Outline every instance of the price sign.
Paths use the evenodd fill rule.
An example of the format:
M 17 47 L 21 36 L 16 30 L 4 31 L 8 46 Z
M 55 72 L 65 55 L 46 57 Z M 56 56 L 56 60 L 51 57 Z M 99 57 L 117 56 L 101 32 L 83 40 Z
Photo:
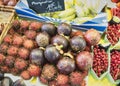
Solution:
M 29 7 L 30 8 L 36 12 L 37 13 L 45 13 L 50 12 L 61 11 L 65 9 L 64 2 L 64 0 L 27 0 Z

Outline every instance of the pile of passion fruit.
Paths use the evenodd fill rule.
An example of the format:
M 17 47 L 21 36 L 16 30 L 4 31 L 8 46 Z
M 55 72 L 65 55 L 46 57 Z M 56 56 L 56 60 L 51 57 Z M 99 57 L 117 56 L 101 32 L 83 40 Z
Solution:
M 4 39 L 1 45 L 0 46 L 0 72 L 3 73 L 11 73 L 15 75 L 20 76 L 25 80 L 28 80 L 32 78 L 30 77 L 39 77 L 39 78 L 41 82 L 50 86 L 85 86 L 85 80 L 84 80 L 88 73 L 89 68 L 90 69 L 93 62 L 93 57 L 91 53 L 91 46 L 92 46 L 96 45 L 99 41 L 101 37 L 100 33 L 94 29 L 89 29 L 89 30 L 85 32 L 79 31 L 73 31 L 72 27 L 68 24 L 66 23 L 62 23 L 57 26 L 52 23 L 47 23 L 31 21 L 20 20 L 17 20 L 13 21 L 12 26 L 7 34 Z

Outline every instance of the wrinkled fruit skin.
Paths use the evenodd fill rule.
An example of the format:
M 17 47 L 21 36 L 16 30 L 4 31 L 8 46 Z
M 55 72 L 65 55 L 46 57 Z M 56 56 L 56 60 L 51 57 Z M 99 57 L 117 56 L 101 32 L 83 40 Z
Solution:
M 54 63 L 58 61 L 60 58 L 60 54 L 58 50 L 57 50 L 55 46 L 51 45 L 50 45 L 48 46 L 47 46 L 44 52 L 45 57 L 50 63 Z
M 7 54 L 13 56 L 17 55 L 18 49 L 16 46 L 10 46 L 7 51 Z
M 62 57 L 64 58 L 60 59 L 57 65 L 57 67 L 60 73 L 67 74 L 68 74 L 74 71 L 75 69 L 75 61 L 74 60 L 67 57 Z
M 31 77 L 30 73 L 26 70 L 24 71 L 19 75 L 25 80 L 27 80 L 31 79 Z
M 62 45 L 63 47 L 63 49 L 67 49 L 68 47 L 68 41 L 65 37 L 60 35 L 57 35 L 53 37 L 52 40 L 52 44 L 56 44 L 55 43 L 59 45 Z
M 32 22 L 29 27 L 30 29 L 35 31 L 39 31 L 42 25 L 42 23 L 38 22 Z
M 86 45 L 86 40 L 85 42 L 84 38 L 77 36 L 73 36 L 75 37 L 71 38 L 70 43 L 70 45 L 72 49 L 74 52 L 83 51 L 85 49 Z
M 49 81 L 54 79 L 57 73 L 57 72 L 56 68 L 52 65 L 48 64 L 46 64 L 43 68 L 41 76 L 47 80 Z
M 10 71 L 9 67 L 7 66 L 1 66 L 0 68 L 2 73 L 9 73 Z
M 18 58 L 17 58 L 14 65 L 15 67 L 16 68 L 20 71 L 24 70 L 25 68 L 26 70 L 27 65 L 28 65 L 26 61 L 22 59 Z
M 21 36 L 15 35 L 14 35 L 13 39 L 13 43 L 12 44 L 14 45 L 21 46 L 23 42 L 23 40 Z
M 30 53 L 28 49 L 24 48 L 20 48 L 18 51 L 18 55 L 23 59 L 28 59 L 29 57 L 29 53 Z
M 12 24 L 12 28 L 15 30 L 19 29 L 20 28 L 20 24 L 19 20 L 14 20 Z
M 31 63 L 35 64 L 40 66 L 44 64 L 45 61 L 44 54 L 43 50 L 42 50 L 38 48 L 37 49 L 33 49 L 30 54 L 30 59 Z
M 57 82 L 54 80 L 52 81 L 50 81 L 48 85 L 49 86 L 57 86 Z
M 2 53 L 6 54 L 8 47 L 9 47 L 8 44 L 4 43 L 3 42 L 0 46 L 0 53 Z
M 68 76 L 63 74 L 59 74 L 56 79 L 58 85 L 63 85 L 68 84 L 69 80 L 69 77 Z
M 19 23 L 22 23 L 20 25 L 21 31 L 24 31 L 28 29 L 30 24 L 30 22 L 23 20 Z
M 34 48 L 34 44 L 32 40 L 27 39 L 27 40 L 24 41 L 23 46 L 28 49 L 30 49 Z
M 39 78 L 41 83 L 46 84 L 48 84 L 48 80 L 40 76 Z
M 61 23 L 58 27 L 57 32 L 60 34 L 64 34 L 62 35 L 69 36 L 71 34 L 72 30 L 71 26 L 66 23 Z
M 48 34 L 46 33 L 39 33 L 36 37 L 36 41 L 38 45 L 38 46 L 43 47 L 47 47 L 45 46 L 49 45 L 49 41 L 50 39 Z
M 89 30 L 85 32 L 84 37 L 88 44 L 91 45 L 95 45 L 100 41 L 101 37 L 100 33 L 96 30 L 94 29 L 89 29 Z
M 11 44 L 12 42 L 12 35 L 7 34 L 4 38 L 3 40 L 6 44 L 7 43 Z
M 93 60 L 93 58 L 91 54 L 87 51 L 83 51 L 79 53 L 76 58 L 76 63 L 79 69 L 84 71 L 85 69 L 86 71 L 92 66 Z
M 74 73 L 73 71 L 70 75 L 70 82 L 72 86 L 80 86 L 80 84 L 84 78 L 83 77 L 82 73 L 80 73 L 76 71 Z
M 39 76 L 41 72 L 41 71 L 40 67 L 33 64 L 31 64 L 28 68 L 28 70 L 31 76 Z
M 9 67 L 12 68 L 13 67 L 15 62 L 15 58 L 12 56 L 7 56 L 5 59 L 4 63 Z
M 25 33 L 25 36 L 29 39 L 35 39 L 36 35 L 37 35 L 36 31 L 31 30 L 27 30 Z
M 57 28 L 56 28 L 54 24 L 50 23 L 46 23 L 42 25 L 41 30 L 43 32 L 47 32 L 50 36 L 54 36 L 56 33 Z

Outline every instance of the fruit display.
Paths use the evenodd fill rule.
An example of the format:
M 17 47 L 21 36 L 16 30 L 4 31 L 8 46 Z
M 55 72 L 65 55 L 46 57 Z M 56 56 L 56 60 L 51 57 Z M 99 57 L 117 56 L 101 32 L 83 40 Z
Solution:
M 119 67 L 120 63 L 120 59 L 119 58 L 120 54 L 119 50 L 111 50 L 110 54 L 111 60 L 110 69 L 110 73 L 114 80 L 116 80 L 120 79 L 120 74 L 119 76 L 120 72 L 120 68 Z
M 9 7 L 11 9 L 15 6 L 15 8 L 16 12 L 20 12 L 25 11 L 26 14 L 31 14 L 27 17 L 31 17 L 30 20 L 19 17 L 19 13 L 15 20 L 12 15 L 10 21 L 6 20 L 10 16 L 9 12 L 0 12 L 0 25 L 0 40 L 0 86 L 98 86 L 96 85 L 104 86 L 105 83 L 108 86 L 114 86 L 119 85 L 120 81 L 120 58 L 119 60 L 120 54 L 120 4 L 120 0 L 111 0 L 116 8 L 107 7 L 109 1 L 103 0 L 95 0 L 97 1 L 91 0 L 92 1 L 86 0 L 64 0 L 65 10 L 61 11 L 57 11 L 48 13 L 36 14 L 30 12 L 31 8 L 28 11 L 27 8 L 23 10 L 23 8 L 18 10 L 19 6 L 17 8 L 16 4 L 19 0 L 0 0 L 0 6 L 3 6 L 4 8 Z M 24 0 L 19 2 L 23 2 L 20 6 L 24 5 Z M 107 18 L 105 12 L 109 12 Z M 6 23 L 9 25 L 5 28 Z M 34 20 L 35 16 L 37 20 Z M 108 22 L 108 26 L 107 26 L 106 22 Z M 104 31 L 99 31 L 104 29 L 105 27 Z M 46 3 L 47 1 L 42 2 Z M 108 16 L 108 21 L 107 20 Z
M 111 44 L 114 45 L 119 41 L 120 35 L 120 31 L 119 33 L 120 27 L 119 29 L 120 25 L 120 24 L 111 24 L 113 25 L 109 24 L 109 26 L 108 26 L 106 34 L 107 34 L 107 37 Z
M 88 69 L 92 66 L 93 60 L 93 58 L 91 54 L 87 51 L 82 51 L 84 52 L 81 52 L 77 55 L 76 60 L 77 65 L 80 70 L 84 71 L 87 70 L 85 71 L 90 70 Z
M 108 11 L 108 16 L 110 19 L 108 23 L 108 28 L 107 26 L 106 32 L 107 38 L 112 45 L 113 46 L 118 43 L 118 42 L 120 38 L 120 30 L 119 32 L 120 28 L 119 29 L 120 25 L 120 17 L 119 13 L 120 15 L 120 11 L 119 7 L 115 7 L 110 9 L 106 8 L 109 12 Z M 118 0 L 111 0 L 112 2 L 117 3 L 120 1 Z
M 109 63 L 107 62 L 109 62 L 108 55 L 108 54 L 105 48 L 99 45 L 95 45 L 97 46 L 94 46 L 93 50 L 94 60 L 93 58 L 93 63 L 92 67 L 95 72 L 97 75 L 99 77 L 106 72 L 107 72 Z
M 1 67 L 1 72 L 5 73 L 5 72 L 11 73 L 15 75 L 20 75 L 21 77 L 26 80 L 26 79 L 30 79 L 32 76 L 36 76 L 40 74 L 40 71 L 41 71 L 40 67 L 38 66 L 37 65 L 40 64 L 41 65 L 39 62 L 37 65 L 34 65 L 35 60 L 34 59 L 32 59 L 34 55 L 32 55 L 32 50 L 35 49 L 38 45 L 37 45 L 37 42 L 35 41 L 35 36 L 37 36 L 35 35 L 35 36 L 33 36 L 35 31 L 35 34 L 37 34 L 37 31 L 34 30 L 32 30 L 31 29 L 29 31 L 28 26 L 26 26 L 26 24 L 30 24 L 30 22 L 27 21 L 18 21 L 18 20 L 13 21 L 12 26 L 11 26 L 11 29 L 9 30 L 8 34 L 4 37 L 4 39 L 3 39 L 3 43 L 1 44 L 1 49 L 0 49 L 0 52 L 1 52 L 0 57 L 1 57 L 1 61 L 3 61 L 3 65 L 2 62 L 1 62 L 1 66 L 0 67 Z M 37 69 L 38 73 L 35 73 L 33 72 L 34 69 L 36 71 Z M 31 39 L 31 36 L 29 34 L 33 34 L 32 36 L 33 36 Z M 20 31 L 24 31 L 24 33 L 23 32 L 20 32 Z M 28 64 L 31 62 L 31 65 Z M 26 35 L 26 33 L 30 33 Z M 21 26 L 21 24 L 23 25 Z M 33 33 L 31 33 L 32 31 Z M 5 59 L 3 60 L 3 58 Z M 31 32 L 28 32 L 31 31 Z M 31 54 L 31 57 L 30 54 Z M 32 73 L 31 70 L 32 70 Z M 23 23 L 23 22 L 25 22 Z M 37 23 L 37 22 L 36 22 Z M 24 24 L 25 23 L 25 24 Z M 32 23 L 31 23 L 32 24 Z M 19 31 L 18 30 L 19 30 Z M 18 32 L 17 32 L 18 31 Z M 34 37 L 34 38 L 33 37 Z M 37 54 L 36 54 L 37 55 Z M 5 57 L 4 56 L 5 56 Z M 3 68 L 3 69 L 2 69 Z
M 49 81 L 54 80 L 57 75 L 57 70 L 54 65 L 49 64 L 45 64 L 45 65 L 42 70 L 41 76 L 39 76 L 47 81 Z M 50 70 L 51 70 L 51 71 L 50 72 Z
M 84 50 L 86 46 L 86 42 L 83 38 L 78 36 L 75 36 L 71 38 L 70 43 L 71 48 L 74 52 L 83 51 Z
M 93 44 L 93 46 L 97 44 L 98 44 L 98 43 L 101 38 L 101 37 L 98 31 L 93 29 L 88 30 L 85 34 L 84 37 L 86 40 L 88 44 L 92 46 Z
M 40 82 L 50 85 L 54 84 L 62 86 L 79 85 L 84 84 L 83 86 L 85 86 L 84 78 L 88 75 L 88 72 L 91 67 L 93 62 L 93 58 L 91 53 L 90 51 L 86 51 L 86 47 L 88 42 L 88 37 L 87 39 L 86 34 L 91 36 L 90 43 L 92 44 L 88 46 L 96 45 L 100 39 L 98 39 L 102 36 L 100 34 L 96 29 L 94 32 L 95 36 L 97 36 L 97 38 L 93 36 L 92 37 L 91 30 L 95 30 L 94 29 L 90 29 L 90 31 L 86 32 L 81 31 L 82 35 L 81 37 L 81 34 L 76 35 L 72 28 L 69 24 L 63 23 L 62 23 L 57 26 L 52 23 L 47 23 L 31 21 L 21 20 L 15 20 L 11 23 L 11 27 L 8 32 L 4 38 L 2 43 L 0 46 L 0 66 L 1 70 L 0 71 L 3 73 L 11 73 L 14 75 L 19 76 L 23 79 L 25 80 L 29 80 L 33 77 L 39 77 Z
M 108 26 L 105 33 L 106 37 L 105 40 L 107 39 L 111 45 L 108 55 L 109 62 L 107 63 L 109 63 L 108 67 L 109 65 L 108 69 L 109 67 L 108 71 L 109 69 L 108 73 L 109 77 L 108 77 L 111 82 L 114 83 L 118 84 L 120 79 L 119 76 L 120 71 L 119 70 L 120 63 L 119 62 L 119 43 L 120 35 L 119 30 L 120 32 L 119 23 L 120 25 L 120 20 L 119 9 L 120 11 L 119 7 L 119 3 L 120 1 L 118 0 L 111 0 L 115 5 L 116 7 L 110 9 L 110 14 L 111 18 L 108 23 Z M 105 66 L 105 63 L 104 64 Z

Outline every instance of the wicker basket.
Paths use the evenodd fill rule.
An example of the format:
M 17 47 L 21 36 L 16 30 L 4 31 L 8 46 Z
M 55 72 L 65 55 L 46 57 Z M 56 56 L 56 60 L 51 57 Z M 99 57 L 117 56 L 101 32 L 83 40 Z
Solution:
M 0 45 L 2 41 L 5 36 L 6 32 L 7 33 L 11 26 L 11 22 L 14 20 L 16 13 L 15 15 L 15 10 L 11 7 L 6 6 L 8 7 L 4 6 L 0 6 L 0 12 L 1 12 L 5 13 L 3 12 L 7 13 L 5 12 L 10 13 L 10 15 L 7 19 L 6 17 L 7 21 L 8 22 L 0 21 L 0 24 L 4 24 L 4 29 L 3 29 L 1 34 L 0 37 Z

